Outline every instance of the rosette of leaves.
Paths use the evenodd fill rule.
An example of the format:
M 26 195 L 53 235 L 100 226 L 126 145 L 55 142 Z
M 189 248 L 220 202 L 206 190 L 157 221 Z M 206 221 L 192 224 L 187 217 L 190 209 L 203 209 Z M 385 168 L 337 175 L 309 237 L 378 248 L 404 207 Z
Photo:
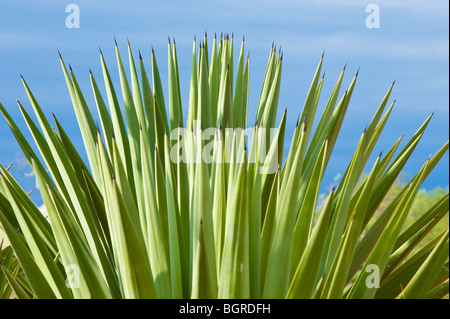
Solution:
M 395 104 L 389 101 L 393 85 L 389 87 L 366 130 L 360 135 L 355 151 L 339 184 L 331 190 L 318 210 L 319 191 L 359 74 L 355 74 L 347 89 L 342 90 L 345 66 L 327 100 L 320 99 L 323 82 L 321 57 L 293 133 L 288 154 L 284 154 L 286 111 L 277 126 L 276 119 L 282 68 L 282 53 L 272 46 L 263 83 L 251 138 L 246 138 L 247 128 L 250 63 L 242 43 L 237 60 L 233 61 L 234 39 L 227 36 L 215 37 L 210 48 L 206 34 L 198 47 L 194 39 L 187 120 L 183 117 L 175 40 L 168 44 L 168 98 L 164 94 L 155 54 L 150 57 L 151 73 L 147 72 L 143 58 L 135 59 L 128 44 L 128 74 L 116 42 L 115 46 L 120 84 L 113 84 L 109 69 L 101 52 L 100 59 L 106 96 L 102 94 L 93 73 L 89 73 L 97 112 L 95 119 L 73 72 L 61 59 L 61 65 L 84 143 L 85 161 L 54 114 L 52 124 L 22 77 L 29 100 L 28 106 L 17 103 L 34 141 L 27 140 L 5 107 L 0 104 L 0 110 L 34 172 L 49 218 L 45 217 L 5 166 L 0 166 L 0 225 L 12 246 L 1 251 L 0 296 L 25 298 L 448 298 L 448 229 L 431 239 L 426 236 L 449 211 L 448 193 L 407 228 L 403 227 L 418 189 L 448 149 L 448 142 L 424 163 L 422 167 L 373 223 L 368 223 L 418 144 L 430 120 L 431 115 L 403 146 L 401 136 L 386 153 L 370 164 L 371 155 Z M 320 100 L 326 104 L 323 113 L 315 114 Z M 215 128 L 208 137 L 204 134 L 209 128 Z M 422 249 L 413 249 L 421 242 Z M 201 155 L 207 149 L 207 159 Z M 318 124 L 313 131 L 316 115 Z

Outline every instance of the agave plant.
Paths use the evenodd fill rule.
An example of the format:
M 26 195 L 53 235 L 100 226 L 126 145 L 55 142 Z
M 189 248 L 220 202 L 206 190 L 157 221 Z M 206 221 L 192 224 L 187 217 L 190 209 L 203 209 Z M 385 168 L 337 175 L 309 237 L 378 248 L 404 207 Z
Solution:
M 419 187 L 448 149 L 448 142 L 430 158 L 374 222 L 369 222 L 419 142 L 430 120 L 430 116 L 398 153 L 402 135 L 384 156 L 380 155 L 373 164 L 368 162 L 396 101 L 387 107 L 393 84 L 389 88 L 359 141 L 341 182 L 332 189 L 318 211 L 319 191 L 357 80 L 357 73 L 344 93 L 340 94 L 345 66 L 338 79 L 313 132 L 313 125 L 324 79 L 321 75 L 323 55 L 320 60 L 295 129 L 287 156 L 283 156 L 286 121 L 286 111 L 275 131 L 283 55 L 272 45 L 253 128 L 247 128 L 249 85 L 249 61 L 242 42 L 236 70 L 233 61 L 233 37 L 214 38 L 210 55 L 206 34 L 198 48 L 194 38 L 188 114 L 184 125 L 175 40 L 168 44 L 168 112 L 154 51 L 151 58 L 152 73 L 148 74 L 139 53 L 139 74 L 128 43 L 129 72 L 127 76 L 117 44 L 115 48 L 123 105 L 120 101 L 101 51 L 100 57 L 107 96 L 105 100 L 91 72 L 90 79 L 98 113 L 99 126 L 92 115 L 72 69 L 68 69 L 60 56 L 63 71 L 83 140 L 88 163 L 83 160 L 55 115 L 52 127 L 24 79 L 23 83 L 37 122 L 19 101 L 19 107 L 40 154 L 36 154 L 6 109 L 0 103 L 0 109 L 34 172 L 48 216 L 48 220 L 4 166 L 0 166 L 0 223 L 12 246 L 1 254 L 0 296 L 7 297 L 11 291 L 19 298 L 440 298 L 448 296 L 448 228 L 436 237 L 425 236 L 449 211 L 449 193 L 407 228 L 404 223 Z M 425 240 L 423 249 L 414 248 Z

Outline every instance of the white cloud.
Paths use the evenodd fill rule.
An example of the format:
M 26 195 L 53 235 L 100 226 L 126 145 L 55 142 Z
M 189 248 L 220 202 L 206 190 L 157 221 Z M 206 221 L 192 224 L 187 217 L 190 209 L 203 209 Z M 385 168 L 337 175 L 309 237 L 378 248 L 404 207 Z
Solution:
M 48 217 L 48 213 L 47 212 L 46 206 L 44 204 L 40 206 L 39 209 L 42 214 L 46 217 Z

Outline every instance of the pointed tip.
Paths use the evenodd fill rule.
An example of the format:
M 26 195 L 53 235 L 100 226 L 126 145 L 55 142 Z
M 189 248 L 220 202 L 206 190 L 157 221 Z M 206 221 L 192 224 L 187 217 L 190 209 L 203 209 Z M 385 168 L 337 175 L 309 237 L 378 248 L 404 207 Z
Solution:
M 346 62 L 343 68 L 343 72 L 344 71 L 346 70 L 347 62 Z
M 155 52 L 154 53 L 154 49 L 152 45 L 151 47 L 152 53 L 153 56 Z
M 19 73 L 21 79 L 24 80 L 24 79 L 21 73 Z
M 379 159 L 380 158 L 382 157 L 383 151 L 381 151 L 379 155 Z
M 360 69 L 359 66 L 355 75 L 355 77 L 357 77 L 359 73 Z
M 101 47 L 99 47 L 99 51 L 102 58 L 103 57 L 103 53 L 102 52 Z
M 323 71 L 322 80 L 324 80 L 325 75 L 325 71 L 324 73 Z
M 242 42 L 245 42 L 245 35 L 243 35 Z
M 168 44 L 170 45 L 171 44 L 170 37 L 169 35 L 168 37 Z
M 321 59 L 325 58 L 324 57 L 325 50 L 324 48 L 322 54 Z
M 117 41 L 115 35 L 114 37 L 115 46 L 117 49 L 118 46 Z
M 92 77 L 92 72 L 90 67 L 88 68 L 89 70 L 89 72 Z
M 127 39 L 127 44 L 129 49 L 131 49 L 131 47 L 130 42 L 128 36 Z
M 196 42 L 196 35 L 194 35 L 194 40 L 193 40 L 195 44 Z
M 337 185 L 333 185 L 332 190 L 332 192 L 335 192 L 336 186 Z M 325 275 L 326 274 L 322 275 L 325 276 Z
M 68 64 L 70 71 L 73 71 L 71 66 L 72 65 Z
M 140 50 L 138 50 L 139 56 L 139 58 L 142 62 L 142 56 Z
M 395 79 L 391 85 L 393 87 L 396 81 Z
M 60 52 L 58 48 L 57 50 L 60 60 L 62 60 L 62 57 Z

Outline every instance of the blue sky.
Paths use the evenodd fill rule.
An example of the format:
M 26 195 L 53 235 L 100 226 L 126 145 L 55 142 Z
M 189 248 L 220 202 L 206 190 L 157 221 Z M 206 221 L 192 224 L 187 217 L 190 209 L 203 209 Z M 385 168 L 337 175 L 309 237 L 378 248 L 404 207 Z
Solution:
M 187 114 L 192 43 L 194 35 L 201 37 L 206 30 L 211 40 L 215 32 L 233 33 L 239 41 L 245 34 L 245 49 L 250 52 L 250 97 L 249 122 L 253 123 L 270 47 L 273 41 L 282 48 L 284 54 L 278 120 L 286 107 L 288 114 L 286 141 L 290 140 L 295 123 L 303 105 L 311 79 L 323 50 L 325 54 L 323 69 L 326 73 L 318 112 L 322 111 L 343 66 L 347 62 L 347 70 L 343 86 L 348 86 L 355 72 L 360 68 L 359 78 L 337 143 L 326 174 L 324 184 L 331 184 L 336 175 L 345 171 L 360 135 L 369 122 L 391 83 L 397 80 L 390 100 L 397 99 L 393 112 L 374 152 L 387 151 L 401 134 L 405 134 L 401 147 L 432 112 L 436 112 L 418 147 L 405 168 L 405 172 L 416 173 L 430 154 L 434 154 L 448 139 L 449 125 L 449 31 L 448 0 L 352 1 L 348 0 L 300 1 L 271 1 L 267 0 L 235 1 L 65 1 L 17 0 L 0 4 L 0 100 L 25 131 L 26 127 L 17 108 L 16 99 L 20 100 L 26 108 L 30 108 L 18 74 L 23 75 L 48 116 L 54 113 L 70 134 L 76 147 L 81 150 L 82 144 L 57 54 L 59 48 L 65 61 L 72 65 L 89 105 L 95 109 L 88 73 L 90 67 L 102 87 L 101 70 L 98 49 L 100 45 L 115 81 L 119 84 L 115 62 L 113 37 L 117 39 L 121 52 L 125 53 L 127 37 L 136 55 L 139 48 L 149 71 L 152 45 L 156 53 L 163 82 L 167 83 L 167 36 L 176 37 L 184 114 Z M 0 118 L 0 163 L 6 166 L 15 161 L 14 174 L 25 189 L 32 189 L 34 179 L 5 121 Z M 423 185 L 427 189 L 449 185 L 449 157 L 447 153 Z M 80 9 L 80 29 L 66 29 L 66 6 L 71 3 L 77 4 Z M 366 6 L 372 3 L 380 7 L 380 28 L 367 28 L 365 23 L 367 15 Z

